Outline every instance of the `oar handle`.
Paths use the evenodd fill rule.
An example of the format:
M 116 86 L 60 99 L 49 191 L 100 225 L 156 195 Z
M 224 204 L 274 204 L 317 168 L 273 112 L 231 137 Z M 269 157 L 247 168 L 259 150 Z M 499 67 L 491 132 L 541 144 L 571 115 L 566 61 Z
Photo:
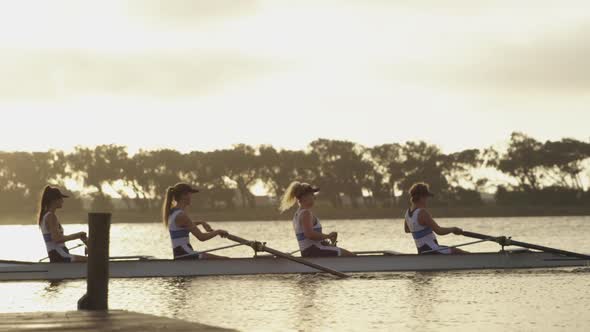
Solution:
M 256 241 L 252 241 L 230 234 L 228 234 L 224 237 L 235 242 L 252 247 L 255 251 L 265 251 L 265 246 L 263 243 Z

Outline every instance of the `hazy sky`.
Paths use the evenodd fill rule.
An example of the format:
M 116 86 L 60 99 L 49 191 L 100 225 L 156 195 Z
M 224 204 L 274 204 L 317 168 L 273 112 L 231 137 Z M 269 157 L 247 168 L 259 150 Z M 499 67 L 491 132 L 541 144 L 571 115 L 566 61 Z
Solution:
M 268 144 L 288 148 L 302 148 L 318 137 L 352 140 L 367 145 L 423 139 L 441 146 L 446 151 L 492 145 L 506 140 L 513 130 L 523 131 L 543 140 L 567 136 L 587 140 L 590 136 L 590 1 L 493 0 L 333 1 L 164 0 L 160 1 L 9 1 L 0 1 L 0 150 L 22 150 L 69 149 L 75 145 L 122 144 L 134 149 L 168 147 L 184 150 L 225 148 L 235 143 Z

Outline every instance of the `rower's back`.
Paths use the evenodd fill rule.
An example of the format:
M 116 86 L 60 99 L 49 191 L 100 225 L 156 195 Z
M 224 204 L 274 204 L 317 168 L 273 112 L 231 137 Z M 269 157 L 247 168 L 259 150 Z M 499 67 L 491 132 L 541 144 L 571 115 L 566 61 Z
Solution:
M 320 241 L 315 241 L 306 237 L 303 228 L 301 224 L 301 219 L 303 212 L 308 211 L 312 215 L 313 221 L 313 229 L 315 232 L 322 233 L 322 226 L 319 220 L 309 209 L 299 208 L 296 212 L 293 218 L 293 227 L 298 243 L 300 250 L 303 251 L 311 246 L 320 244 Z
M 39 224 L 39 227 L 44 239 L 45 244 L 50 262 L 71 262 L 71 256 L 64 242 L 58 243 L 54 240 L 47 224 L 47 220 L 51 217 L 57 218 L 52 212 L 48 211 L 43 215 Z M 58 227 L 60 232 L 63 234 L 63 228 L 61 224 L 57 222 Z
M 190 243 L 190 233 L 188 229 L 183 227 L 179 227 L 176 223 L 176 218 L 185 212 L 179 208 L 172 208 L 168 217 L 168 228 L 171 240 L 172 249 L 174 258 L 177 259 L 187 255 L 193 253 L 194 251 Z
M 433 243 L 437 243 L 436 235 L 434 233 L 431 227 L 426 226 L 419 224 L 419 218 L 420 212 L 424 209 L 420 208 L 409 208 L 406 212 L 405 217 L 405 221 L 415 242 L 417 248 L 419 253 L 423 251 L 431 249 Z

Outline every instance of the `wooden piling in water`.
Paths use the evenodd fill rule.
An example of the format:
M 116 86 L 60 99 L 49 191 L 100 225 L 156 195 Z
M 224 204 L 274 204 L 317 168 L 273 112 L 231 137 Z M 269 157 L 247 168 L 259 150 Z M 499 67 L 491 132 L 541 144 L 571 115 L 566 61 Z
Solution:
M 87 275 L 87 293 L 78 302 L 78 310 L 108 310 L 108 293 L 109 271 L 109 245 L 111 213 L 88 213 L 89 223 L 88 252 Z

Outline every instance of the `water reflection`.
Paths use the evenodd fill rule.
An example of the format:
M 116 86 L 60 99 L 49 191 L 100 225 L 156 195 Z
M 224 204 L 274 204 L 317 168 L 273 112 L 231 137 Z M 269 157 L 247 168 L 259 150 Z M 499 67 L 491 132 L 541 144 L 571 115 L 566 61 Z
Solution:
M 292 283 L 295 289 L 296 315 L 294 325 L 303 330 L 307 331 L 324 325 L 326 317 L 322 314 L 317 315 L 318 311 L 318 292 L 319 290 L 321 295 L 321 289 L 320 289 L 325 282 L 324 278 L 318 278 L 318 275 L 302 275 L 298 280 Z
M 411 316 L 415 319 L 416 327 L 420 326 L 418 322 L 422 321 L 427 314 L 431 320 L 434 313 L 434 305 L 439 303 L 438 299 L 439 295 L 439 291 L 433 281 L 434 279 L 433 273 L 429 272 L 416 272 L 409 279 L 408 295 L 406 299 L 408 303 L 408 307 L 410 308 Z
M 51 281 L 47 282 L 47 283 L 43 290 L 42 296 L 47 297 L 51 297 L 59 293 L 62 286 L 64 286 L 64 281 L 60 280 L 58 281 Z
M 192 302 L 189 299 L 189 292 L 190 292 L 193 280 L 189 278 L 181 277 L 176 278 L 170 278 L 164 280 L 164 292 L 165 290 L 164 299 L 167 302 L 163 305 L 168 308 L 173 317 L 180 317 L 182 312 L 188 310 L 187 304 Z

